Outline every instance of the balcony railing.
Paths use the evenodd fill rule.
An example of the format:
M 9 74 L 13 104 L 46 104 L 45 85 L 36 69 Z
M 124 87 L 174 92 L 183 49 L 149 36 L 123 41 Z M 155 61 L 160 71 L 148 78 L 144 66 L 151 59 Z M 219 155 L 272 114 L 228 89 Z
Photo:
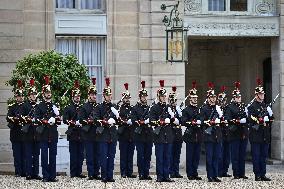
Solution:
M 276 6 L 276 0 L 184 0 L 184 10 L 186 15 L 241 15 L 262 16 L 275 16 L 277 15 Z

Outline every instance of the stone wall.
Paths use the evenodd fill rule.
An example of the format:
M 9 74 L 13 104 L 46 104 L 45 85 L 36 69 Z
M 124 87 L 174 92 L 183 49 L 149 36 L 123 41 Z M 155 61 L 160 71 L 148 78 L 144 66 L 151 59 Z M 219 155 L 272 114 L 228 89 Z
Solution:
M 1 0 L 0 3 L 0 77 L 0 136 L 1 140 L 0 145 L 0 162 L 11 162 L 11 145 L 9 139 L 9 132 L 5 118 L 7 113 L 7 99 L 13 95 L 11 92 L 11 88 L 6 86 L 5 83 L 11 75 L 11 71 L 15 68 L 15 63 L 25 55 L 29 53 L 36 52 L 46 49 L 54 49 L 54 8 L 53 1 L 45 0 Z
M 108 50 L 107 75 L 111 76 L 112 80 L 116 87 L 114 91 L 114 99 L 119 100 L 121 97 L 121 93 L 123 90 L 123 83 L 127 81 L 130 83 L 130 91 L 132 95 L 132 101 L 134 104 L 137 100 L 137 93 L 140 88 L 140 81 L 145 80 L 150 99 L 154 99 L 156 96 L 156 91 L 159 85 L 159 80 L 164 78 L 166 87 L 169 91 L 172 85 L 177 85 L 177 90 L 179 94 L 179 99 L 184 99 L 184 64 L 182 63 L 170 65 L 165 62 L 165 27 L 162 23 L 163 16 L 169 12 L 162 12 L 160 8 L 161 4 L 174 4 L 175 1 L 171 0 L 164 1 L 158 0 L 108 0 L 108 34 L 107 38 L 108 44 Z

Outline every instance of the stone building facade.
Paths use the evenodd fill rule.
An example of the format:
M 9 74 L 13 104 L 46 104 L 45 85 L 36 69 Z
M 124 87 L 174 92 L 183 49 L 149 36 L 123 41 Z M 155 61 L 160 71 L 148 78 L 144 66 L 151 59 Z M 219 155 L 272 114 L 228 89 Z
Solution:
M 9 132 L 5 118 L 7 111 L 6 101 L 12 94 L 11 89 L 4 84 L 9 78 L 16 62 L 27 54 L 49 49 L 55 49 L 64 53 L 73 53 L 77 55 L 80 61 L 88 67 L 90 76 L 95 76 L 99 79 L 98 86 L 100 92 L 104 84 L 103 79 L 106 75 L 111 78 L 114 100 L 119 101 L 123 88 L 123 83 L 129 82 L 133 105 L 137 99 L 137 93 L 140 87 L 140 81 L 145 80 L 150 99 L 149 104 L 155 97 L 160 79 L 164 79 L 166 87 L 169 91 L 172 85 L 177 85 L 179 103 L 186 96 L 193 80 L 197 80 L 201 104 L 203 100 L 207 81 L 213 81 L 218 92 L 220 85 L 227 85 L 229 93 L 233 88 L 233 81 L 241 80 L 241 89 L 244 95 L 244 101 L 249 102 L 253 97 L 253 90 L 255 86 L 255 78 L 258 76 L 264 79 L 264 83 L 267 90 L 268 101 L 279 92 L 281 96 L 273 108 L 276 119 L 272 129 L 271 157 L 280 160 L 284 160 L 284 125 L 282 113 L 284 109 L 283 90 L 284 57 L 283 24 L 284 0 L 242 0 L 240 5 L 235 4 L 236 0 L 217 0 L 218 4 L 212 4 L 213 0 L 181 0 L 179 9 L 182 15 L 185 25 L 189 27 L 188 38 L 188 45 L 189 63 L 166 63 L 165 58 L 166 41 L 165 36 L 165 27 L 162 22 L 164 15 L 169 13 L 169 9 L 161 11 L 161 4 L 175 4 L 176 0 L 92 0 L 93 5 L 84 0 L 0 0 L 0 129 L 0 163 L 12 163 L 11 146 L 9 140 Z M 182 160 L 184 164 L 185 154 L 183 149 Z M 95 50 L 89 52 L 90 48 Z

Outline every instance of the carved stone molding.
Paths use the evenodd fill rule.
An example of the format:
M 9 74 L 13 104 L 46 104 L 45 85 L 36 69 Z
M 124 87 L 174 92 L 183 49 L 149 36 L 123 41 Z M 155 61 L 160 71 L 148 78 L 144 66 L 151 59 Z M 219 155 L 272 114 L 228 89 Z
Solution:
M 279 35 L 279 31 L 278 26 L 274 23 L 188 23 L 189 35 L 208 36 L 277 36 Z
M 185 12 L 190 13 L 188 14 L 200 13 L 202 10 L 202 4 L 201 0 L 184 0 L 184 6 Z
M 275 10 L 276 12 L 275 5 L 275 0 L 257 0 L 255 4 L 255 10 L 256 14 L 261 15 L 275 15 Z

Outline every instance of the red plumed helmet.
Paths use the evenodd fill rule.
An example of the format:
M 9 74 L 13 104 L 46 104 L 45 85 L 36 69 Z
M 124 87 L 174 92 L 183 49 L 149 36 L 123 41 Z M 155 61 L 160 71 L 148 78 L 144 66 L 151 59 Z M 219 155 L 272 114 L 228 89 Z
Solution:
M 50 80 L 49 76 L 46 75 L 45 77 L 44 75 L 45 85 L 48 85 L 49 84 L 49 80 Z
M 109 87 L 110 83 L 110 78 L 108 76 L 106 79 L 105 77 L 106 86 Z
M 255 94 L 256 94 L 260 93 L 265 94 L 265 93 L 264 89 L 262 85 L 262 80 L 259 78 L 257 78 L 256 82 L 257 80 L 257 87 L 255 89 Z
M 208 82 L 208 84 L 207 82 L 208 88 L 213 89 L 214 88 L 214 84 L 212 82 Z
M 192 89 L 194 89 L 198 86 L 197 85 L 196 81 L 193 81 L 192 84 Z
M 145 86 L 145 81 L 141 81 L 141 86 L 144 90 Z
M 74 88 L 79 88 L 80 85 L 78 80 L 75 80 L 74 84 Z
M 128 89 L 128 83 L 125 83 L 124 86 L 127 91 Z
M 35 82 L 35 81 L 32 77 L 30 80 L 30 86 L 34 86 Z
M 144 96 L 148 96 L 147 91 L 145 88 L 145 81 L 141 81 L 141 90 L 139 92 L 139 97 Z
M 18 80 L 17 83 L 18 88 L 22 88 L 23 84 L 22 86 L 22 81 L 20 80 Z
M 238 81 L 236 82 L 235 83 L 235 87 L 236 89 L 240 89 L 240 82 Z
M 164 86 L 164 80 L 160 80 L 159 83 L 160 83 L 160 87 L 163 88 Z
M 93 76 L 92 81 L 93 85 L 96 85 L 96 78 L 94 77 Z
M 175 92 L 176 92 L 177 88 L 176 86 L 172 86 L 172 91 Z
M 260 86 L 262 85 L 262 80 L 259 78 L 257 78 L 257 85 Z
M 221 92 L 225 92 L 226 88 L 226 86 L 221 86 Z

